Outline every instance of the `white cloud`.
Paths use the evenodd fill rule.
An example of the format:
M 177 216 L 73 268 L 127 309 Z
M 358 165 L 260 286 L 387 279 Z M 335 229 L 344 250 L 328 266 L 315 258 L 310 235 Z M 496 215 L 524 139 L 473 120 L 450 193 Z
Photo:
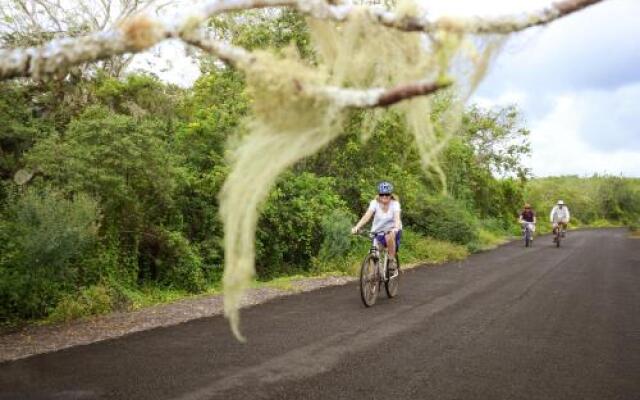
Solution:
M 638 16 L 640 12 L 640 0 L 610 0 L 540 29 L 534 29 L 521 34 L 512 39 L 496 61 L 473 101 L 489 106 L 506 105 L 515 102 L 520 106 L 531 132 L 533 154 L 529 164 L 536 176 L 564 174 L 590 175 L 597 172 L 640 177 L 640 49 Z M 570 155 L 563 157 L 557 142 L 567 143 L 571 150 Z
M 640 150 L 622 147 L 612 151 L 607 149 L 601 150 L 585 139 L 583 132 L 584 127 L 590 124 L 593 119 L 590 109 L 593 103 L 587 100 L 594 93 L 582 93 L 578 92 L 561 95 L 554 100 L 554 106 L 551 112 L 531 125 L 531 140 L 533 152 L 528 164 L 533 170 L 536 176 L 543 176 L 567 174 L 588 175 L 595 173 L 607 173 L 616 175 L 635 176 L 640 176 Z M 617 97 L 626 96 L 625 89 L 607 93 L 613 103 L 617 101 Z M 602 132 L 603 141 L 611 138 L 611 132 Z

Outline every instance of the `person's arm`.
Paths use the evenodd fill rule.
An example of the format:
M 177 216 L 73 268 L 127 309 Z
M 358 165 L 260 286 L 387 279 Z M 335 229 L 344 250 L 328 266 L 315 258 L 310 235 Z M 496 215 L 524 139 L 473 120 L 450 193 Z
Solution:
M 357 224 L 352 228 L 352 233 L 354 234 L 358 232 L 362 226 L 369 222 L 375 212 L 371 209 L 368 209 Z
M 534 211 L 533 216 L 533 224 L 536 224 L 537 219 L 536 214 Z
M 554 223 L 553 222 L 553 217 L 556 209 L 555 206 L 554 206 L 551 211 L 550 216 L 550 222 Z
M 570 214 L 569 209 L 570 208 L 566 207 L 566 211 L 567 223 L 570 219 Z

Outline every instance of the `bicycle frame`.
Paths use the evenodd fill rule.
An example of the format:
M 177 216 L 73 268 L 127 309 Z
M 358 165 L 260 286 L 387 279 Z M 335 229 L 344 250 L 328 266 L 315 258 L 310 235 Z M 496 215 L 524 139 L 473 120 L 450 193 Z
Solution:
M 562 222 L 554 222 L 555 227 L 554 228 L 554 243 L 556 243 L 557 247 L 560 247 L 560 243 L 566 232 L 566 229 Z
M 385 247 L 380 245 L 377 239 L 377 235 L 385 232 L 370 232 L 369 236 L 371 240 L 371 246 L 369 252 L 376 261 L 378 272 L 381 278 L 380 281 L 386 281 L 387 277 L 386 270 L 388 262 L 388 255 L 387 251 Z

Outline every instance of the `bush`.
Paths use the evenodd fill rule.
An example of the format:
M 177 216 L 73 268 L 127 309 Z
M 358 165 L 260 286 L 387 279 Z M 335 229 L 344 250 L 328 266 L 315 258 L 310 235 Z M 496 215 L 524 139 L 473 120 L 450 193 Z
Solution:
M 113 307 L 113 303 L 110 289 L 103 285 L 95 285 L 82 290 L 78 293 L 70 294 L 65 295 L 57 304 L 55 308 L 50 314 L 48 319 L 53 322 L 69 321 L 75 319 L 92 315 L 103 314 L 111 311 Z
M 12 316 L 32 318 L 46 315 L 49 310 L 54 307 L 63 294 L 68 293 L 81 284 L 85 277 L 80 266 L 91 250 L 97 239 L 97 234 L 99 215 L 97 204 L 87 196 L 80 194 L 71 199 L 67 199 L 57 192 L 47 189 L 39 191 L 30 190 L 12 201 L 10 206 L 4 211 L 0 229 L 0 317 L 6 319 Z
M 191 246 L 187 239 L 179 232 L 160 230 L 152 233 L 148 232 L 140 246 L 142 254 L 142 272 L 148 274 L 163 285 L 195 293 L 203 291 L 206 285 L 201 258 Z
M 461 203 L 449 197 L 441 196 L 431 196 L 426 198 L 423 202 L 416 205 L 416 208 L 405 211 L 405 222 L 415 231 L 421 233 L 436 239 L 445 240 L 464 245 L 476 241 L 478 234 L 478 229 L 476 220 L 464 207 Z
M 347 211 L 341 210 L 336 210 L 322 220 L 321 224 L 324 237 L 319 254 L 319 258 L 323 260 L 328 260 L 345 257 L 351 248 L 352 240 L 350 236 L 350 230 L 353 225 L 353 215 Z
M 334 191 L 332 178 L 322 178 L 310 173 L 304 173 L 297 175 L 293 173 L 286 173 L 272 192 L 263 210 L 257 231 L 257 252 L 256 265 L 259 276 L 263 277 L 281 273 L 287 268 L 310 269 L 310 259 L 318 254 L 323 240 L 322 222 L 336 210 L 344 209 L 344 203 Z

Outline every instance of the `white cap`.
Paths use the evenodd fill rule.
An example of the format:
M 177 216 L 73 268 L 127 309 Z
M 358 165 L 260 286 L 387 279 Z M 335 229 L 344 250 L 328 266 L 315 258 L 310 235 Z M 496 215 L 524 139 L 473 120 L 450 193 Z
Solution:
M 560 205 L 564 205 L 564 201 L 562 200 L 558 200 L 557 204 Z

